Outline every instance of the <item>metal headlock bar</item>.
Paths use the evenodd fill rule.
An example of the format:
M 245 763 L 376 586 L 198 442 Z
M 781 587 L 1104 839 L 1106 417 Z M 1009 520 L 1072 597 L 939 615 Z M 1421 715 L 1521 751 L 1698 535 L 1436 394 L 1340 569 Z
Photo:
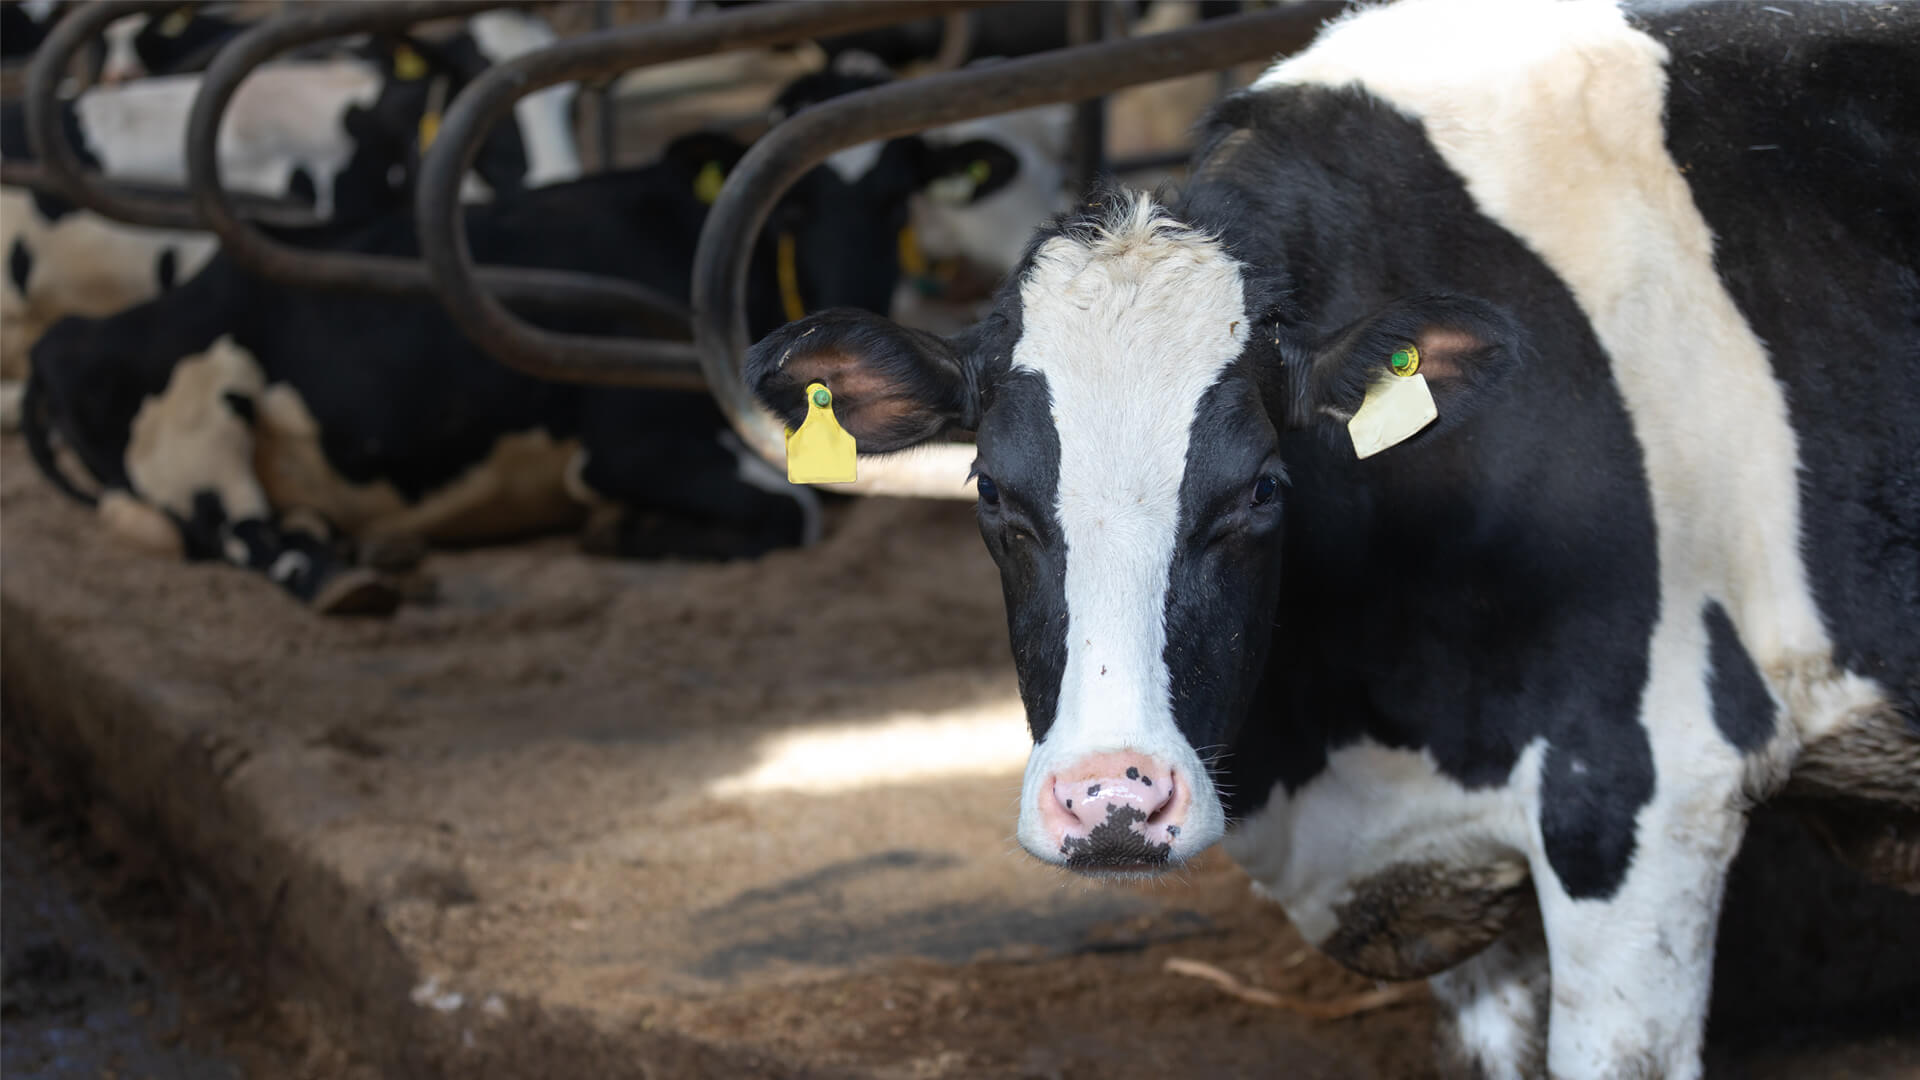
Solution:
M 3 181 L 42 190 L 107 217 L 137 225 L 168 228 L 204 228 L 186 193 L 145 185 L 108 182 L 92 174 L 68 139 L 59 89 L 75 55 L 116 19 L 132 14 L 169 12 L 179 6 L 175 0 L 98 0 L 61 19 L 37 49 L 26 71 L 26 116 L 29 144 L 37 161 L 33 163 L 6 163 Z M 317 223 L 310 209 L 275 200 L 247 199 L 247 213 L 272 225 L 292 227 Z
M 1121 88 L 1277 56 L 1306 44 L 1322 20 L 1340 11 L 1341 5 L 1307 3 L 1281 10 L 1223 18 L 1164 33 L 1076 47 L 877 87 L 845 96 L 801 112 L 753 144 L 730 175 L 703 227 L 692 282 L 696 345 L 702 369 L 717 403 L 747 444 L 773 464 L 784 461 L 784 428 L 753 400 L 742 378 L 742 360 L 751 343 L 744 314 L 748 257 L 757 234 L 785 190 L 811 168 L 845 147 L 1005 112 L 1105 95 Z M 868 494 L 972 497 L 966 478 L 974 450 L 968 445 L 940 444 L 911 453 L 860 459 L 860 481 L 849 489 Z M 544 334 L 513 346 L 543 346 L 557 356 L 605 366 L 630 353 L 625 342 Z
M 423 164 L 416 194 L 416 228 L 437 294 L 457 325 L 503 364 L 536 377 L 566 381 L 699 390 L 707 389 L 692 346 L 684 341 L 597 338 L 540 331 L 515 316 L 484 288 L 488 280 L 473 264 L 457 205 L 457 190 L 488 131 L 523 96 L 564 81 L 592 79 L 636 68 L 723 52 L 769 46 L 982 6 L 989 0 L 794 0 L 731 11 L 680 22 L 628 27 L 566 41 L 498 65 L 477 78 L 455 99 Z M 600 347 L 582 351 L 581 342 Z
M 199 222 L 219 235 L 224 251 L 243 267 L 270 279 L 304 287 L 429 297 L 433 293 L 424 266 L 419 259 L 309 250 L 283 243 L 244 221 L 219 176 L 217 136 L 223 114 L 249 73 L 276 55 L 311 42 L 358 33 L 394 33 L 426 20 L 467 16 L 512 4 L 509 0 L 392 0 L 380 4 L 324 5 L 273 17 L 238 35 L 210 64 L 189 116 L 186 145 L 190 192 Z M 689 317 L 685 304 L 636 283 L 592 275 L 537 268 L 488 267 L 478 271 L 482 280 L 509 302 L 537 307 L 590 307 L 617 310 L 650 318 L 649 330 L 671 336 L 685 335 Z
M 811 19 L 839 13 L 848 19 L 833 29 L 854 29 L 907 17 L 899 4 L 882 4 L 854 21 L 855 4 L 798 2 L 661 27 L 646 27 L 558 45 L 504 64 L 476 80 L 456 101 L 424 166 L 416 198 L 420 240 L 443 301 L 464 331 L 505 365 L 537 376 L 566 381 L 649 386 L 705 386 L 749 445 L 776 465 L 784 458 L 784 429 L 752 401 L 741 380 L 740 362 L 750 343 L 744 317 L 745 277 L 754 239 L 782 193 L 803 174 L 842 148 L 990 115 L 1104 95 L 1117 89 L 1278 56 L 1304 44 L 1322 21 L 1342 9 L 1338 2 L 1306 3 L 1285 10 L 1225 18 L 1162 34 L 1083 46 L 900 82 L 845 96 L 804 111 L 755 143 L 729 177 L 703 228 L 693 279 L 695 345 L 549 332 L 526 324 L 481 290 L 451 199 L 486 130 L 517 98 L 555 83 L 724 49 L 770 44 L 828 30 Z M 972 450 L 941 445 L 915 453 L 862 459 L 860 482 L 839 490 L 870 494 L 972 497 L 965 476 Z M 973 2 L 915 6 L 913 16 L 980 5 Z M 687 379 L 689 352 L 701 366 L 702 382 Z M 809 20 L 809 26 L 775 29 L 781 17 Z

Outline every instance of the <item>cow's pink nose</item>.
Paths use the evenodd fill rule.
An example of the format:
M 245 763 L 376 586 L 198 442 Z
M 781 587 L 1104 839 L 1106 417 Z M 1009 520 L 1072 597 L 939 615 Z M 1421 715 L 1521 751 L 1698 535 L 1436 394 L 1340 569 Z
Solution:
M 1191 803 L 1191 787 L 1168 766 L 1144 754 L 1124 751 L 1091 755 L 1056 773 L 1050 786 L 1041 792 L 1041 816 L 1049 835 L 1070 867 L 1091 869 L 1143 869 L 1167 862 Z

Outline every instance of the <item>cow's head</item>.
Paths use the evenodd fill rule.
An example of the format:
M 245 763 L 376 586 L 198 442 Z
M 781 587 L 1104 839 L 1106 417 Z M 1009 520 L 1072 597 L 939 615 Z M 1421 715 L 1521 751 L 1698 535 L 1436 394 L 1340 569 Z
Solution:
M 1229 814 L 1209 764 L 1232 747 L 1260 679 L 1276 610 L 1287 486 L 1280 434 L 1321 425 L 1352 455 L 1343 426 L 1407 342 L 1418 345 L 1441 419 L 1415 442 L 1451 428 L 1514 362 L 1520 347 L 1511 323 L 1486 303 L 1455 297 L 1404 298 L 1337 330 L 1311 327 L 1290 304 L 1284 274 L 1239 262 L 1221 240 L 1181 223 L 1144 197 L 1117 196 L 1041 234 L 985 321 L 949 340 L 853 311 L 825 312 L 777 330 L 750 353 L 746 374 L 757 396 L 791 425 L 803 418 L 805 386 L 817 379 L 832 390 L 836 415 L 867 453 L 904 449 L 954 429 L 976 431 L 979 527 L 1001 573 L 1020 688 L 1035 744 L 1022 791 L 1018 838 L 1030 853 L 1048 862 L 1098 872 L 1150 872 L 1193 856 L 1223 836 Z

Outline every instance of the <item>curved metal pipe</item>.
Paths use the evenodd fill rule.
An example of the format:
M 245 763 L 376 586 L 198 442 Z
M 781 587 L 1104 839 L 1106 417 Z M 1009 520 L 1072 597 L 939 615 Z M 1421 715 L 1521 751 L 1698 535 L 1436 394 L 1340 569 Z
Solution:
M 454 101 L 423 164 L 416 193 L 416 227 L 437 294 L 458 326 L 504 365 L 541 378 L 607 384 L 704 388 L 691 347 L 684 343 L 570 335 L 540 330 L 517 318 L 484 289 L 486 273 L 475 269 L 459 218 L 457 191 L 487 132 L 522 96 L 566 80 L 587 80 L 630 69 L 726 51 L 765 46 L 981 6 L 988 0 L 791 0 L 677 22 L 628 27 L 557 44 L 498 65 L 471 83 Z
M 59 20 L 36 51 L 27 68 L 26 103 L 27 135 L 45 188 L 69 202 L 117 220 L 145 226 L 190 229 L 203 227 L 185 196 L 142 194 L 93 176 L 67 137 L 58 87 L 80 49 L 96 38 L 109 23 L 126 15 L 167 12 L 178 5 L 172 0 L 98 0 Z
M 808 170 L 845 147 L 986 116 L 1049 104 L 1087 99 L 1126 87 L 1278 56 L 1306 44 L 1323 19 L 1342 9 L 1337 3 L 1304 3 L 1286 9 L 1219 19 L 1164 33 L 1066 49 L 877 87 L 830 101 L 800 113 L 755 143 L 731 173 L 703 228 L 693 278 L 696 347 L 711 393 L 745 442 L 773 464 L 784 461 L 784 428 L 753 400 L 742 379 L 742 360 L 751 343 L 744 317 L 747 263 L 755 238 L 783 192 Z M 970 446 L 940 444 L 909 454 L 861 458 L 858 492 L 876 494 L 972 497 L 964 480 L 974 453 Z M 618 354 L 618 343 L 594 341 L 590 344 L 608 357 Z M 588 343 L 568 341 L 570 347 L 585 350 Z
M 189 117 L 186 146 L 190 193 L 200 220 L 220 237 L 224 250 L 239 264 L 267 278 L 307 287 L 425 296 L 433 295 L 423 263 L 413 258 L 305 250 L 272 239 L 242 219 L 219 176 L 217 135 L 221 120 L 242 82 L 254 69 L 282 52 L 308 43 L 351 34 L 399 32 L 428 19 L 465 16 L 509 5 L 509 0 L 395 0 L 381 4 L 331 5 L 296 11 L 264 21 L 235 37 L 208 68 Z M 597 276 L 545 269 L 496 267 L 481 270 L 481 278 L 510 302 L 536 306 L 593 307 L 651 314 L 655 331 L 667 336 L 684 336 L 689 318 L 686 305 L 641 285 Z

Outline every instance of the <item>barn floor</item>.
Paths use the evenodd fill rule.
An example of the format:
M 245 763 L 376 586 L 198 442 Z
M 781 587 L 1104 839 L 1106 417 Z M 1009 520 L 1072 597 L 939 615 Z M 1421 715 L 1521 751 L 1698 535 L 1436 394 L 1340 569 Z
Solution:
M 621 564 L 582 556 L 565 540 L 430 557 L 439 597 L 385 622 L 316 619 L 258 578 L 219 567 L 173 565 L 117 547 L 84 511 L 50 492 L 12 438 L 0 446 L 0 614 L 8 743 L 26 739 L 120 808 L 132 843 L 192 873 L 273 960 L 273 994 L 332 1018 L 354 1058 L 388 1075 L 605 1076 L 1091 1077 L 1144 1067 L 1164 1076 L 1419 1077 L 1430 1075 L 1431 1010 L 1422 996 L 1340 1021 L 1317 1021 L 1228 998 L 1212 985 L 1164 970 L 1175 956 L 1213 963 L 1260 987 L 1326 1000 L 1372 989 L 1304 948 L 1277 908 L 1251 897 L 1244 877 L 1216 855 L 1175 881 L 1139 888 L 1094 887 L 1029 862 L 1010 841 L 1011 811 L 1027 746 L 1012 679 L 996 576 L 963 505 L 868 499 L 841 508 L 820 548 L 722 566 Z M 1910 1076 L 1920 1072 L 1920 1041 L 1871 1036 L 1836 1050 L 1794 1042 L 1715 1070 L 1729 1076 Z

